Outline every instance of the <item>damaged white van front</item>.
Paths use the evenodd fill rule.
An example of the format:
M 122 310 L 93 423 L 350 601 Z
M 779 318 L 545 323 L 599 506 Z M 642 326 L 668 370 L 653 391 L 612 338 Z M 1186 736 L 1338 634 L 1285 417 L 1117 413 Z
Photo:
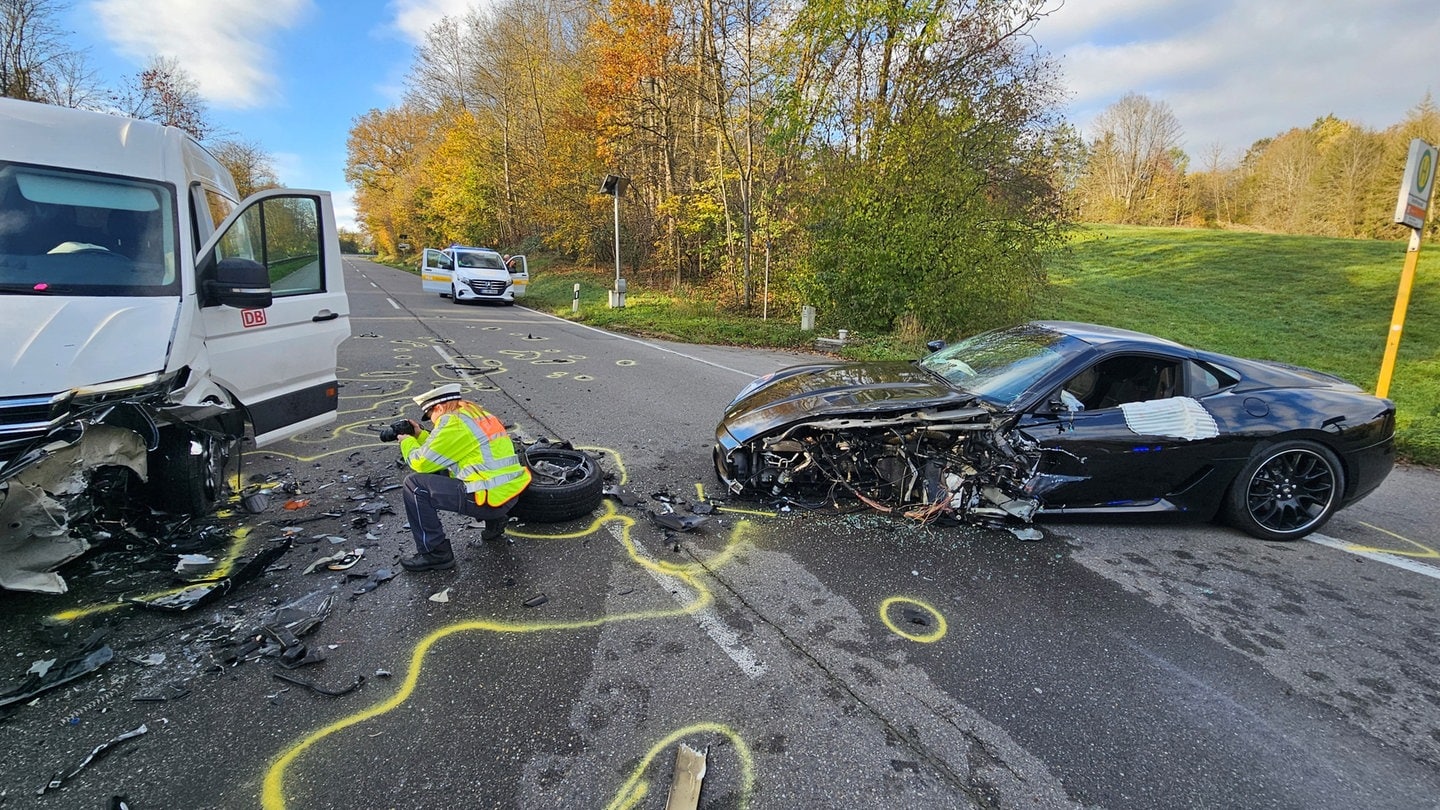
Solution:
M 140 493 L 167 512 L 203 515 L 225 491 L 225 465 L 232 447 L 249 429 L 260 446 L 334 420 L 337 406 L 336 351 L 350 330 L 336 226 L 328 192 L 273 189 L 240 201 L 229 173 L 202 146 L 178 129 L 107 115 L 0 98 L 0 270 L 0 588 L 55 592 L 66 589 L 55 568 L 87 550 L 89 543 L 73 526 L 93 511 L 97 490 L 147 482 Z

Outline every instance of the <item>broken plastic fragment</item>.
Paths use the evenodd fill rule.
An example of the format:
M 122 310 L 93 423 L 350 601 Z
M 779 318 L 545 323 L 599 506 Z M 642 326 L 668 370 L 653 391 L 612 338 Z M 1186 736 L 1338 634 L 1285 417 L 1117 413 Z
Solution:
M 548 597 L 543 593 L 526 600 L 522 604 L 526 607 L 538 607 L 548 602 Z
M 284 509 L 292 511 L 298 510 L 307 507 L 311 502 L 307 499 L 296 499 L 285 502 Z
M 714 504 L 707 501 L 692 504 L 688 507 L 692 513 L 698 515 L 709 515 L 714 513 L 715 509 Z
M 234 587 L 257 578 L 293 546 L 288 542 L 275 545 L 258 554 L 249 562 L 231 576 L 222 579 L 196 584 L 177 592 L 153 597 L 143 597 L 128 599 L 131 603 L 154 609 L 179 612 L 189 610 L 215 600 L 227 593 Z
M 440 591 L 429 596 L 429 601 L 440 603 L 448 603 L 450 600 L 451 588 L 448 587 Z
M 37 795 L 42 795 L 48 790 L 59 788 L 65 781 L 72 778 L 91 763 L 107 754 L 110 748 L 118 744 L 142 735 L 148 732 L 147 726 L 143 724 L 137 728 L 119 735 L 95 747 L 86 758 L 67 774 L 62 775 L 58 773 L 46 784 L 37 791 Z
M 174 570 L 181 574 L 190 574 L 209 569 L 215 565 L 216 561 L 213 557 L 203 554 L 181 554 Z
M 157 652 L 141 657 L 132 656 L 129 660 L 141 666 L 157 666 L 164 663 L 167 657 L 165 653 L 161 652 Z
M 602 490 L 603 495 L 615 498 L 620 501 L 623 506 L 630 507 L 638 506 L 644 504 L 644 499 L 615 485 L 605 485 Z
M 242 497 L 242 506 L 249 514 L 259 514 L 265 511 L 269 505 L 269 494 L 263 491 L 258 491 Z
M 26 701 L 43 692 L 71 681 L 96 670 L 113 660 L 113 650 L 107 645 L 100 645 L 104 633 L 97 633 L 88 640 L 77 655 L 57 666 L 46 666 L 42 674 L 36 674 L 34 666 L 17 687 L 0 695 L 0 708 Z
M 676 513 L 660 513 L 650 512 L 651 517 L 654 522 L 664 528 L 687 533 L 709 521 L 707 517 L 696 515 L 683 516 Z
M 1018 539 L 1025 541 L 1039 541 L 1044 539 L 1044 535 L 1042 531 L 1033 527 L 1010 527 L 1005 527 Z
M 697 808 L 703 780 L 707 770 L 707 753 L 699 751 L 681 742 L 677 749 L 672 781 L 666 805 L 667 810 L 693 810 Z
M 370 573 L 367 577 L 353 592 L 355 595 L 359 595 L 370 592 L 384 583 L 394 578 L 395 575 L 391 569 L 383 568 Z
M 318 694 L 330 697 L 338 697 L 351 693 L 360 687 L 366 678 L 362 675 L 357 676 L 355 681 L 348 686 L 337 689 L 329 689 L 297 677 L 280 672 L 273 673 L 275 678 L 306 688 Z

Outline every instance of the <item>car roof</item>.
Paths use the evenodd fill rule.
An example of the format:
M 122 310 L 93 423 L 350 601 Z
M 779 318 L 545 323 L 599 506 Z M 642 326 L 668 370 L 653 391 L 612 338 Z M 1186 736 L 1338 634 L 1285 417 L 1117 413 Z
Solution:
M 1038 325 L 1075 338 L 1097 347 L 1115 343 L 1148 344 L 1180 349 L 1189 349 L 1182 344 L 1146 333 L 1114 327 L 1069 321 L 1036 321 Z

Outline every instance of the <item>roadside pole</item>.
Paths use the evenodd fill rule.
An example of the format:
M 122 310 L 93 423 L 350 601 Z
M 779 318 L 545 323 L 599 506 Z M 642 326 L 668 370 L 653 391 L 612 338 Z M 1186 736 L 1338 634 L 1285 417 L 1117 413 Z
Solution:
M 1422 232 L 1426 221 L 1436 173 L 1437 148 L 1417 138 L 1412 141 L 1395 213 L 1395 222 L 1412 228 L 1376 389 L 1376 396 L 1387 397 L 1419 256 Z

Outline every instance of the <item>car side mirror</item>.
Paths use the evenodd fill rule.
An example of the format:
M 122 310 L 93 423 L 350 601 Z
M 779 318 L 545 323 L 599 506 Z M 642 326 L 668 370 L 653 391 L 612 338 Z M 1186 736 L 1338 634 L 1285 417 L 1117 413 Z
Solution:
M 231 257 L 219 261 L 216 266 L 213 279 L 207 280 L 205 286 L 208 302 L 240 309 L 253 309 L 270 307 L 273 297 L 268 271 L 263 264 L 252 259 Z

